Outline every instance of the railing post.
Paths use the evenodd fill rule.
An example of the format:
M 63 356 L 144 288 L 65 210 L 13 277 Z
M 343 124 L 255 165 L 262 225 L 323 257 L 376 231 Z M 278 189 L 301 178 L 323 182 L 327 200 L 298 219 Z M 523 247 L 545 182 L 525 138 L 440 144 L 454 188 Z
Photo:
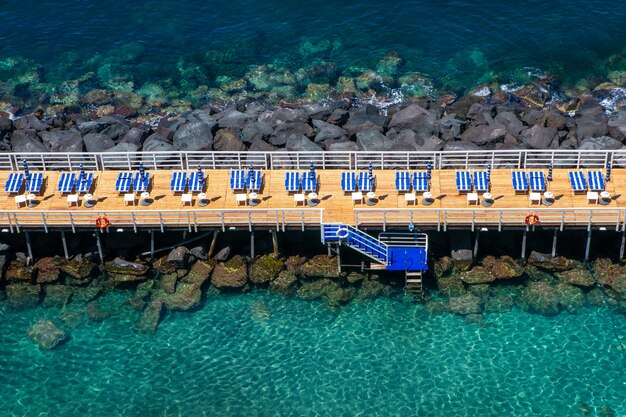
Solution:
M 69 216 L 70 224 L 71 224 L 72 232 L 74 233 L 76 232 L 74 222 L 73 216 L 72 212 L 68 212 Z
M 502 209 L 499 210 L 499 214 L 498 231 L 501 232 L 502 230 L 502 223 L 503 213 Z
M 222 229 L 223 232 L 225 232 L 225 226 L 224 215 L 224 211 L 221 211 L 220 213 L 220 217 Z
M 560 230 L 561 232 L 565 229 L 564 228 L 565 210 L 563 208 L 561 211 L 561 219 Z
M 43 212 L 41 213 L 42 223 L 44 227 L 45 233 L 48 233 L 48 229 L 47 224 L 45 217 L 45 212 Z
M 133 226 L 134 232 L 135 233 L 137 233 L 137 227 L 135 219 L 135 213 L 133 212 L 131 212 L 131 218 Z
M 159 218 L 159 222 L 161 233 L 164 233 L 164 225 L 162 216 L 162 212 L 160 211 L 158 212 Z
M 9 226 L 11 234 L 12 232 L 13 234 L 13 224 L 11 220 L 11 217 L 8 211 L 6 214 L 7 215 L 7 219 Z

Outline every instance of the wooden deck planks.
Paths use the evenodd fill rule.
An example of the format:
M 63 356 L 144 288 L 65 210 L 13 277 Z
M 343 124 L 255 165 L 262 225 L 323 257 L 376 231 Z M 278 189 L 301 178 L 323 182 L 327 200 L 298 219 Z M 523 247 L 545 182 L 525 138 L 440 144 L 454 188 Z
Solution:
M 0 211 L 13 211 L 24 212 L 38 210 L 59 210 L 77 212 L 116 210 L 203 210 L 197 204 L 197 198 L 195 193 L 193 206 L 181 207 L 181 193 L 174 193 L 169 189 L 173 170 L 150 171 L 151 179 L 149 191 L 154 201 L 149 207 L 124 205 L 122 196 L 114 191 L 118 171 L 96 172 L 92 192 L 99 203 L 93 208 L 85 208 L 80 200 L 80 206 L 68 207 L 66 197 L 57 191 L 58 180 L 61 173 L 54 171 L 45 172 L 44 186 L 38 199 L 40 203 L 36 208 L 16 207 L 14 197 L 5 193 L 0 196 Z M 342 192 L 340 184 L 341 170 L 318 170 L 319 180 L 318 195 L 322 202 L 316 208 L 325 208 L 324 217 L 326 222 L 354 223 L 354 208 L 370 208 L 364 204 L 353 205 L 350 193 Z M 284 184 L 286 170 L 263 171 L 263 186 L 258 195 L 262 202 L 251 210 L 295 208 L 293 193 L 287 193 Z M 456 190 L 454 170 L 432 171 L 431 191 L 435 200 L 429 208 L 482 208 L 482 206 L 467 206 L 467 196 Z M 515 194 L 512 185 L 510 170 L 492 170 L 491 175 L 491 189 L 495 202 L 492 208 L 514 208 L 530 209 L 528 194 Z M 236 209 L 235 192 L 229 188 L 229 170 L 206 170 L 205 174 L 207 178 L 206 194 L 211 203 L 205 209 Z M 379 202 L 372 208 L 385 209 L 424 207 L 421 203 L 421 195 L 417 195 L 418 206 L 406 206 L 403 193 L 395 191 L 395 171 L 374 171 L 376 182 L 375 190 Z M 555 194 L 556 201 L 552 208 L 596 208 L 596 204 L 588 204 L 585 193 L 574 194 L 569 184 L 568 170 L 553 170 L 553 181 L 547 183 L 548 189 Z M 617 208 L 626 206 L 626 198 L 621 197 L 626 191 L 626 170 L 616 169 L 612 173 L 612 181 L 606 184 L 606 190 L 610 192 L 614 199 L 608 207 Z M 485 222 L 498 220 L 492 218 L 488 211 L 477 211 L 475 217 Z M 420 217 L 419 222 L 438 222 L 435 213 Z M 9 175 L 8 171 L 0 171 L 0 182 L 5 183 Z M 178 217 L 183 224 L 187 224 L 187 216 L 182 213 Z M 581 214 L 580 221 L 586 221 L 587 217 Z

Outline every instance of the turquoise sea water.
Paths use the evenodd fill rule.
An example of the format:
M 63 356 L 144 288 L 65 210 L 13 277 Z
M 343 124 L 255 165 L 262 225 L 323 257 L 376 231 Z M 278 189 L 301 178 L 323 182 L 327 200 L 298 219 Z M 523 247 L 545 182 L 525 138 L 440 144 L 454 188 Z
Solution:
M 592 88 L 616 70 L 625 70 L 626 8 L 619 3 L 596 0 L 509 1 L 487 0 L 406 1 L 368 0 L 356 2 L 277 0 L 238 0 L 229 2 L 198 0 L 132 2 L 120 0 L 53 0 L 43 3 L 33 0 L 5 0 L 0 7 L 0 76 L 3 95 L 39 99 L 44 95 L 67 94 L 73 86 L 60 87 L 63 81 L 81 79 L 81 90 L 97 87 L 124 91 L 131 90 L 157 95 L 162 91 L 144 83 L 156 83 L 170 95 L 182 97 L 199 88 L 194 98 L 217 86 L 221 76 L 237 79 L 259 65 L 274 64 L 278 73 L 288 70 L 295 74 L 296 92 L 302 94 L 308 83 L 336 83 L 339 74 L 355 77 L 366 68 L 380 70 L 377 63 L 387 52 L 396 51 L 405 61 L 395 76 L 412 72 L 423 73 L 441 90 L 462 92 L 488 81 L 521 83 L 528 80 L 528 74 L 555 72 L 571 87 L 584 79 Z
M 332 310 L 322 303 L 291 300 L 262 291 L 241 295 L 209 297 L 203 307 L 194 313 L 169 314 L 153 337 L 134 332 L 135 313 L 130 313 L 122 295 L 112 302 L 120 305 L 116 316 L 101 323 L 86 321 L 71 332 L 72 339 L 54 351 L 42 352 L 24 336 L 30 325 L 43 316 L 58 318 L 59 309 L 38 309 L 17 313 L 3 312 L 0 322 L 0 416 L 14 416 L 327 416 L 583 416 L 582 409 L 589 409 L 592 416 L 622 416 L 626 414 L 625 347 L 619 337 L 626 334 L 626 319 L 605 309 L 589 309 L 578 315 L 564 314 L 551 318 L 514 311 L 504 314 L 486 314 L 484 326 L 468 323 L 461 317 L 449 314 L 429 315 L 418 305 L 385 298 Z

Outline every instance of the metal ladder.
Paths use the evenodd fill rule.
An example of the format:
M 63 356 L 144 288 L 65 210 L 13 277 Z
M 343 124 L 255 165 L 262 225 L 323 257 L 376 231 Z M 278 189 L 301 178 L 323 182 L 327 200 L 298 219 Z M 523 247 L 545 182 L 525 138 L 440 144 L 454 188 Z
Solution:
M 405 286 L 404 288 L 405 294 L 411 294 L 424 298 L 423 282 L 423 278 L 422 271 L 405 271 Z

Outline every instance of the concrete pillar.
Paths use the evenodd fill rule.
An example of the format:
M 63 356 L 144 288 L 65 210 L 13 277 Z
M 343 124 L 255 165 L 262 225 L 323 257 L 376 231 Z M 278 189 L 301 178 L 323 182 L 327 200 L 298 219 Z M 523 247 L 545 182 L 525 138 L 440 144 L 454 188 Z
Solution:
M 521 255 L 521 259 L 525 259 L 526 255 L 526 254 L 527 233 L 528 231 L 526 227 L 523 232 L 522 246 Z
M 150 231 L 150 257 L 152 261 L 154 259 L 155 251 L 155 242 L 154 231 L 152 228 Z
M 69 255 L 66 238 L 65 233 L 66 232 L 62 230 L 61 233 L 62 244 L 64 252 L 65 259 L 69 259 Z
M 103 253 L 100 236 L 100 232 L 96 231 L 95 235 L 96 239 L 96 242 L 99 255 L 101 262 L 101 264 L 104 264 Z
M 276 257 L 280 256 L 279 255 L 279 249 L 278 244 L 277 233 L 275 229 L 271 229 L 270 232 L 272 236 L 273 251 L 273 255 Z M 329 250 L 329 255 L 330 253 L 330 248 Z
M 619 260 L 623 260 L 624 258 L 624 254 L 626 247 L 626 228 L 622 233 L 621 243 L 620 247 Z
M 250 231 L 250 255 L 251 259 L 254 259 L 255 255 L 255 250 L 254 245 L 255 247 L 254 240 L 254 230 Z
M 586 244 L 584 260 L 586 263 L 589 259 L 590 251 L 591 237 L 592 231 L 590 228 L 588 231 L 587 241 Z
M 32 248 L 31 242 L 28 230 L 24 230 L 25 240 L 26 240 L 28 256 L 29 258 L 27 264 L 29 264 L 32 262 L 34 262 L 34 258 Z
M 217 239 L 219 232 L 219 230 L 215 230 L 213 233 L 212 240 L 209 249 L 208 253 L 208 257 L 211 258 L 213 255 L 215 248 Z
M 476 259 L 479 245 L 480 229 L 476 230 L 475 239 L 473 251 L 473 258 Z
M 554 231 L 553 235 L 553 239 L 551 255 L 554 258 L 556 255 L 557 243 L 557 239 L 558 229 L 555 228 Z

